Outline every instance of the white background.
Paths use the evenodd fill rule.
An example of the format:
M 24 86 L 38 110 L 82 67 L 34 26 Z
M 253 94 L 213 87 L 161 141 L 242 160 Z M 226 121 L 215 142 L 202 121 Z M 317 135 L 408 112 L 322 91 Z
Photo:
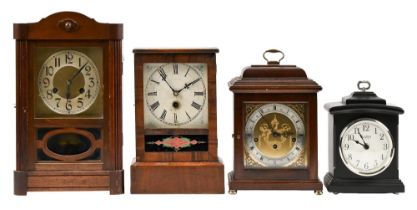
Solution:
M 253 209 L 303 208 L 374 209 L 390 209 L 403 205 L 413 205 L 412 200 L 416 198 L 416 136 L 415 121 L 416 113 L 415 82 L 417 38 L 417 6 L 411 1 L 368 1 L 360 0 L 340 1 L 332 0 L 300 1 L 296 0 L 280 1 L 228 1 L 224 0 L 196 1 L 153 0 L 148 2 L 115 0 L 27 1 L 3 1 L 0 10 L 0 21 L 1 105 L 0 200 L 0 209 L 89 209 L 93 208 L 146 209 L 152 208 L 189 209 L 202 209 L 243 207 Z M 319 136 L 319 176 L 321 180 L 327 171 L 328 156 L 327 151 L 327 112 L 322 108 L 325 103 L 339 100 L 356 89 L 356 81 L 366 79 L 371 81 L 373 91 L 388 101 L 404 108 L 405 114 L 400 117 L 400 176 L 406 187 L 406 193 L 398 195 L 388 194 L 376 195 L 344 194 L 334 195 L 324 190 L 324 195 L 316 196 L 312 191 L 239 191 L 237 195 L 133 195 L 129 194 L 130 182 L 130 165 L 135 149 L 134 113 L 133 48 L 198 48 L 202 47 L 217 47 L 221 50 L 217 57 L 219 156 L 223 159 L 226 173 L 232 169 L 232 93 L 228 90 L 227 81 L 240 74 L 242 68 L 251 64 L 265 64 L 261 54 L 268 48 L 282 49 L 287 55 L 282 64 L 294 64 L 305 69 L 309 77 L 324 87 L 318 96 Z M 15 167 L 15 52 L 12 23 L 36 22 L 57 11 L 78 11 L 101 22 L 124 23 L 123 55 L 124 59 L 123 92 L 123 111 L 125 195 L 109 196 L 107 192 L 33 192 L 23 197 L 13 196 L 13 171 Z

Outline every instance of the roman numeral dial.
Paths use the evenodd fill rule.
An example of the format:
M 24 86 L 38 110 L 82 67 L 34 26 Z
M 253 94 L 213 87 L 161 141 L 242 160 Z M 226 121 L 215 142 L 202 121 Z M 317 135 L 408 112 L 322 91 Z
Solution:
M 144 90 L 145 116 L 148 112 L 151 119 L 145 119 L 145 125 L 149 120 L 148 124 L 156 126 L 160 123 L 160 127 L 168 126 L 169 127 L 187 128 L 190 126 L 204 127 L 208 120 L 207 101 L 207 65 L 199 63 L 148 63 L 144 65 Z

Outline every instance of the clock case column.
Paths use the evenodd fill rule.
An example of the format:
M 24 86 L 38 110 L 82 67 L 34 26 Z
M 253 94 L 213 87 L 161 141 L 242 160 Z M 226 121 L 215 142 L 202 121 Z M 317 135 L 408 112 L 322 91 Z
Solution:
M 247 67 L 243 70 L 242 75 L 233 79 L 229 83 L 230 90 L 234 93 L 234 132 L 233 136 L 234 144 L 234 170 L 228 173 L 229 193 L 233 194 L 240 190 L 313 190 L 319 194 L 322 192 L 322 183 L 318 177 L 317 144 L 317 92 L 323 89 L 317 83 L 312 80 L 308 79 L 304 70 L 293 65 L 281 65 L 276 61 L 268 61 L 268 65 L 254 65 Z M 245 168 L 244 163 L 244 151 L 245 103 L 305 103 L 307 107 L 305 127 L 306 131 L 306 151 L 308 160 L 308 164 L 306 168 L 299 169 L 281 168 L 270 168 L 259 169 Z M 270 50 L 266 52 L 281 52 L 276 50 Z
M 60 12 L 51 15 L 36 23 L 14 24 L 14 37 L 16 41 L 16 167 L 14 173 L 14 194 L 19 195 L 26 195 L 28 191 L 62 191 L 109 190 L 111 194 L 122 194 L 124 190 L 123 182 L 122 149 L 122 62 L 121 56 L 122 50 L 123 24 L 102 24 L 82 14 L 73 12 Z M 34 71 L 39 71 L 33 68 L 33 60 L 36 55 L 34 48 L 40 43 L 45 43 L 53 47 L 81 47 L 88 46 L 103 47 L 103 81 L 105 85 L 104 92 L 103 117 L 99 119 L 72 118 L 67 120 L 64 114 L 58 118 L 39 119 L 35 117 L 35 100 L 38 90 L 34 87 L 33 80 Z M 67 161 L 39 162 L 36 152 L 37 145 L 36 128 L 59 128 L 68 131 L 78 128 L 85 129 L 93 128 L 100 130 L 102 143 L 101 150 L 101 157 L 99 161 Z
M 220 194 L 224 193 L 224 165 L 218 157 L 217 152 L 218 141 L 217 137 L 216 84 L 216 54 L 218 49 L 134 49 L 135 63 L 135 107 L 136 129 L 136 156 L 133 160 L 131 167 L 131 194 L 167 194 L 171 193 L 180 194 L 198 194 L 205 193 Z M 143 91 L 145 84 L 143 84 L 143 63 L 207 63 L 208 84 L 207 88 L 208 106 L 208 129 L 145 129 L 144 123 L 144 101 Z M 168 136 L 207 135 L 208 147 L 207 151 L 171 151 L 159 152 L 145 151 L 145 135 Z
M 403 182 L 399 179 L 398 162 L 398 134 L 399 114 L 403 114 L 404 110 L 399 107 L 387 105 L 385 100 L 378 97 L 374 92 L 354 92 L 349 96 L 343 97 L 343 102 L 327 103 L 324 108 L 329 111 L 328 123 L 329 127 L 329 171 L 324 178 L 324 184 L 329 192 L 338 193 L 395 193 L 404 192 L 405 188 Z M 363 118 L 369 118 L 377 120 L 387 126 L 392 136 L 393 146 L 395 148 L 394 157 L 391 163 L 386 170 L 379 174 L 371 177 L 364 177 L 353 173 L 345 166 L 339 152 L 340 135 L 344 128 L 351 122 Z

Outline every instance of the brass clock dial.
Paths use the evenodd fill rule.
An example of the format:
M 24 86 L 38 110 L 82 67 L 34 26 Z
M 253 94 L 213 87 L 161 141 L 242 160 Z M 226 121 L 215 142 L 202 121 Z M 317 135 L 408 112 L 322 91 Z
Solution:
M 38 83 L 39 94 L 46 106 L 51 110 L 56 113 L 64 115 L 75 115 L 83 112 L 90 108 L 97 98 L 99 94 L 101 85 L 99 72 L 94 62 L 88 56 L 81 52 L 73 50 L 62 50 L 53 54 L 46 59 L 39 71 L 37 84 Z
M 303 121 L 297 113 L 291 108 L 283 104 L 274 103 L 261 106 L 254 110 L 247 119 L 245 127 L 245 151 L 255 163 L 261 167 L 274 168 L 279 168 L 288 166 L 297 160 L 304 149 L 305 133 L 305 129 Z
M 145 117 L 145 123 L 148 127 L 189 128 L 206 128 L 208 120 L 207 101 L 207 64 L 183 63 L 161 63 L 159 64 L 145 64 L 144 89 Z

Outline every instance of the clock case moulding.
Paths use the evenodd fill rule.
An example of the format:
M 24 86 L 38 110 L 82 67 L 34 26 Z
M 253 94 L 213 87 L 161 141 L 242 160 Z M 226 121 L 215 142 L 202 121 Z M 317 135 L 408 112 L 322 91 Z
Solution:
M 318 177 L 317 144 L 317 94 L 322 88 L 314 81 L 308 78 L 304 70 L 294 65 L 282 65 L 277 61 L 269 61 L 264 57 L 268 61 L 268 65 L 252 65 L 243 69 L 241 76 L 233 79 L 229 82 L 229 88 L 234 94 L 234 132 L 233 136 L 234 140 L 234 170 L 228 174 L 229 186 L 229 193 L 233 194 L 240 190 L 314 190 L 316 194 L 321 194 L 322 190 L 322 183 Z M 243 158 L 244 160 L 244 129 L 245 123 L 244 104 L 248 102 L 277 103 L 291 103 L 304 102 L 307 104 L 305 128 L 306 142 L 305 141 L 308 161 L 308 166 L 304 169 L 287 169 L 283 168 L 271 169 L 267 168 L 263 169 L 248 169 L 244 167 Z M 274 50 L 270 50 L 265 52 L 277 53 L 282 51 Z
M 17 165 L 14 174 L 14 194 L 19 195 L 26 195 L 27 191 L 61 191 L 109 190 L 111 194 L 123 194 L 122 140 L 122 59 L 123 24 L 102 24 L 82 14 L 73 12 L 59 12 L 45 18 L 36 23 L 14 24 L 14 38 L 16 42 L 16 150 Z M 63 114 L 57 118 L 35 118 L 35 104 L 38 88 L 33 88 L 34 72 L 32 61 L 36 55 L 34 50 L 38 44 L 61 48 L 84 47 L 101 47 L 103 51 L 103 76 L 102 80 L 104 84 L 103 106 L 102 119 L 88 119 L 67 117 Z M 100 140 L 101 156 L 98 162 L 94 161 L 72 160 L 62 157 L 63 161 L 41 162 L 37 160 L 36 150 L 39 146 L 35 134 L 37 128 L 49 128 L 60 128 L 63 133 L 71 133 L 85 131 L 92 128 L 100 130 L 101 134 Z
M 405 113 L 402 108 L 395 106 L 387 105 L 385 100 L 379 97 L 373 92 L 357 91 L 348 96 L 342 98 L 342 102 L 326 103 L 324 108 L 329 111 L 329 162 L 329 171 L 324 178 L 324 184 L 329 192 L 339 193 L 393 193 L 404 192 L 405 188 L 403 182 L 399 179 L 398 162 L 398 155 L 399 151 L 398 146 L 398 134 L 399 114 Z M 344 164 L 340 156 L 339 149 L 340 135 L 343 129 L 351 122 L 362 118 L 369 118 L 377 120 L 387 126 L 391 134 L 395 150 L 394 157 L 387 169 L 381 173 L 374 176 L 364 177 L 351 172 Z
M 137 194 L 148 193 L 164 194 L 171 193 L 187 194 L 194 193 L 224 193 L 224 167 L 217 155 L 217 148 L 218 144 L 217 133 L 216 90 L 216 54 L 219 49 L 135 49 L 133 51 L 135 58 L 135 107 L 136 129 L 136 156 L 133 160 L 131 167 L 131 193 Z M 144 124 L 144 102 L 143 89 L 145 84 L 143 84 L 143 70 L 144 63 L 207 63 L 208 84 L 207 88 L 208 108 L 208 130 L 198 129 L 193 130 L 201 135 L 207 135 L 208 147 L 207 151 L 181 151 L 149 152 L 145 151 L 145 136 L 152 133 L 163 136 L 174 136 L 192 134 L 186 129 L 145 129 Z

